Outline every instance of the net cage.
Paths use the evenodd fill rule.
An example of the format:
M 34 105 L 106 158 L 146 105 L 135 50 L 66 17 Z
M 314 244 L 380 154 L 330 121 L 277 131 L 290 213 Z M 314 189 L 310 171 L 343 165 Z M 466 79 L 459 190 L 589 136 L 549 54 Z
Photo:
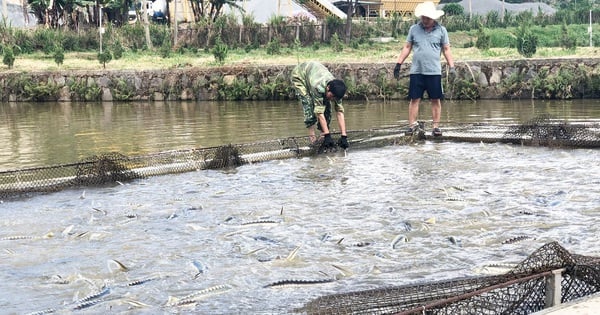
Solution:
M 484 314 L 530 314 L 555 304 L 568 302 L 598 292 L 600 288 L 600 257 L 593 257 L 571 254 L 555 241 L 546 244 L 534 252 L 510 271 L 504 274 L 491 276 L 463 278 L 412 285 L 408 285 L 321 296 L 307 303 L 302 307 L 295 310 L 296 313 L 313 314 Z M 555 286 L 551 285 L 557 278 L 559 283 Z M 553 301 L 554 294 L 559 301 Z
M 53 192 L 72 187 L 112 185 L 116 183 L 155 176 L 208 169 L 232 168 L 242 165 L 272 160 L 305 157 L 342 149 L 335 147 L 323 148 L 321 141 L 312 143 L 309 137 L 291 137 L 245 144 L 229 144 L 215 147 L 167 151 L 130 157 L 119 153 L 105 153 L 89 157 L 74 163 L 5 171 L 0 171 L 0 198 L 4 199 L 20 196 L 24 194 Z M 410 135 L 405 134 L 406 126 L 394 126 L 348 132 L 348 138 L 351 149 L 356 150 L 407 144 L 425 140 L 475 142 L 497 142 L 536 146 L 584 148 L 600 148 L 600 124 L 585 121 L 571 122 L 555 119 L 548 115 L 543 115 L 521 124 L 490 124 L 482 123 L 445 125 L 443 136 L 433 137 L 425 134 L 425 123 L 420 121 L 418 130 Z

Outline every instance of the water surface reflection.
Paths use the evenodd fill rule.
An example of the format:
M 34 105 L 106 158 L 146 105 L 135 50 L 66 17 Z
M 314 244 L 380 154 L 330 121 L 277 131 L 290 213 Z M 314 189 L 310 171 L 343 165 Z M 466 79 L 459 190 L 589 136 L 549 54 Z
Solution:
M 96 154 L 118 152 L 127 155 L 134 155 L 178 149 L 185 149 L 216 146 L 231 143 L 243 143 L 306 135 L 299 106 L 295 101 L 280 102 L 193 102 L 117 103 L 10 103 L 0 104 L 0 136 L 5 144 L 0 154 L 0 170 L 13 169 L 75 162 Z M 463 102 L 448 101 L 444 103 L 442 115 L 443 124 L 500 120 L 526 121 L 544 112 L 562 119 L 600 118 L 600 107 L 597 100 L 581 100 L 564 102 L 500 101 Z M 403 101 L 387 102 L 346 102 L 348 130 L 357 130 L 406 124 L 407 102 Z M 423 120 L 430 120 L 430 106 L 425 101 L 419 110 Z M 331 126 L 337 128 L 335 121 Z

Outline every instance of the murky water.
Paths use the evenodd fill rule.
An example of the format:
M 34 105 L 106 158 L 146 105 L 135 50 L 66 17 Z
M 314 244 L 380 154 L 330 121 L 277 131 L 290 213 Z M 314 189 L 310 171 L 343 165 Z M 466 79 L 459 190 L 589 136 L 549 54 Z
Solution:
M 233 102 L 229 103 L 209 102 L 189 103 L 185 102 L 131 103 L 60 103 L 0 104 L 0 138 L 4 144 L 0 154 L 0 170 L 4 170 L 75 162 L 99 153 L 117 152 L 127 155 L 135 155 L 177 149 L 185 149 L 216 146 L 231 143 L 243 143 L 306 135 L 299 106 L 295 101 L 282 102 Z M 581 100 L 564 102 L 494 101 L 462 102 L 448 101 L 444 103 L 441 124 L 503 120 L 526 121 L 546 112 L 560 119 L 600 119 L 600 100 Z M 352 131 L 387 126 L 406 125 L 407 101 L 386 102 L 346 102 L 347 128 Z M 430 105 L 424 101 L 420 109 L 420 116 L 423 120 L 431 121 Z M 338 127 L 334 117 L 331 127 L 336 131 Z
M 89 313 L 123 313 L 284 314 L 320 295 L 482 274 L 489 263 L 517 263 L 546 242 L 557 241 L 571 252 L 600 257 L 598 216 L 600 212 L 600 161 L 597 149 L 556 149 L 497 144 L 424 142 L 403 146 L 394 146 L 319 157 L 273 161 L 242 166 L 233 170 L 212 170 L 154 177 L 110 187 L 77 189 L 0 203 L 0 243 L 0 306 L 6 314 L 80 309 Z M 397 124 L 405 114 L 377 105 L 385 115 L 374 109 L 348 119 L 357 122 L 376 112 L 373 125 Z M 474 120 L 521 119 L 539 111 L 533 108 L 526 114 L 514 104 L 516 115 L 471 111 Z M 268 286 L 286 280 L 333 280 L 322 284 Z M 586 106 L 566 118 L 595 119 L 597 110 Z M 522 238 L 520 242 L 504 244 L 505 239 Z M 283 136 L 284 130 L 275 128 L 275 137 Z M 447 114 L 447 120 L 463 120 Z M 102 291 L 100 298 L 89 296 Z M 253 127 L 240 134 L 253 133 Z

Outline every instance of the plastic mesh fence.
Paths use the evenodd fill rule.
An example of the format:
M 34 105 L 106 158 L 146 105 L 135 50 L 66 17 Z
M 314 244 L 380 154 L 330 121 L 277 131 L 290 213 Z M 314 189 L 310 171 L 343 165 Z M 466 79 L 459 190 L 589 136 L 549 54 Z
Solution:
M 298 313 L 315 314 L 489 314 L 528 314 L 542 310 L 547 306 L 547 281 L 553 274 L 553 270 L 561 269 L 562 273 L 562 280 L 560 284 L 561 302 L 567 302 L 600 291 L 600 257 L 591 257 L 571 254 L 557 243 L 553 242 L 543 246 L 506 274 L 493 276 L 464 278 L 422 284 L 401 286 L 331 295 L 323 296 L 305 304 L 302 308 L 294 310 Z
M 127 156 L 117 153 L 109 153 L 93 156 L 75 163 L 0 172 L 0 198 L 6 198 L 29 193 L 58 191 L 69 187 L 84 186 L 99 186 L 152 176 L 208 169 L 215 169 L 235 167 L 245 164 L 271 160 L 293 158 L 316 155 L 325 151 L 337 150 L 338 148 L 323 149 L 320 142 L 311 143 L 308 137 L 292 137 L 288 138 L 244 144 L 230 144 L 216 147 L 170 151 L 137 156 Z M 405 127 L 398 126 L 348 132 L 348 137 L 352 151 L 356 150 L 412 143 L 423 139 L 471 142 L 498 142 L 539 146 L 587 148 L 600 148 L 600 124 L 587 122 L 569 123 L 554 119 L 549 116 L 541 116 L 524 124 L 473 124 L 445 126 L 443 137 L 432 137 L 425 134 L 423 122 L 419 131 L 409 136 L 405 135 Z

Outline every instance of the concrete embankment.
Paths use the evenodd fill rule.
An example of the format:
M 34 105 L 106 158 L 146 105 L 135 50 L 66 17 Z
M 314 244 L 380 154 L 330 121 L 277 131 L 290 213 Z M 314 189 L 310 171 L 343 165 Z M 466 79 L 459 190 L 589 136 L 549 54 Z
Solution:
M 32 72 L 7 71 L 0 74 L 0 101 L 130 101 L 195 100 L 199 101 L 224 99 L 233 100 L 244 100 L 291 99 L 295 98 L 289 82 L 289 74 L 294 66 L 288 65 L 264 66 L 201 68 L 194 67 L 168 70 L 120 70 Z M 457 61 L 458 79 L 452 83 L 444 80 L 447 97 L 459 99 L 541 98 L 545 99 L 600 98 L 600 58 L 582 58 L 578 59 L 527 59 L 496 61 Z M 327 65 L 336 76 L 345 80 L 349 88 L 347 98 L 352 99 L 405 99 L 408 83 L 408 65 L 404 65 L 403 76 L 399 81 L 393 78 L 393 63 L 328 63 Z

